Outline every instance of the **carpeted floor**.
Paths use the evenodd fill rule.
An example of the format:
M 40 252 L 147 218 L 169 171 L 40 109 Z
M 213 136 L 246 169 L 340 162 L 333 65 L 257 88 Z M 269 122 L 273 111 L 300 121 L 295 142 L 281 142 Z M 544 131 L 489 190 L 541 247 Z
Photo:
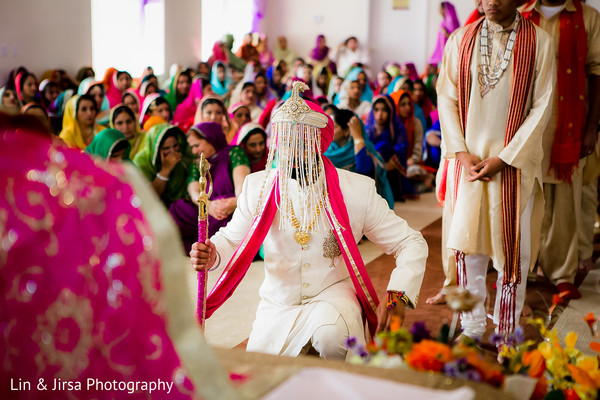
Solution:
M 441 218 L 420 231 L 429 245 L 429 253 L 425 275 L 416 309 L 407 311 L 404 326 L 411 327 L 414 322 L 424 322 L 432 334 L 437 336 L 442 324 L 452 322 L 453 312 L 445 305 L 428 305 L 424 300 L 438 293 L 445 279 L 441 263 Z M 534 327 L 527 324 L 527 320 L 533 316 L 538 316 L 550 320 L 550 326 L 553 326 L 563 310 L 568 306 L 568 301 L 562 302 L 555 310 L 551 318 L 548 313 L 552 303 L 552 298 L 557 292 L 555 287 L 545 278 L 537 276 L 535 281 L 529 281 L 528 285 L 524 310 L 520 322 L 524 329 L 525 339 L 542 339 Z M 375 288 L 381 299 L 385 293 L 389 277 L 394 265 L 392 256 L 382 255 L 366 266 Z M 490 268 L 487 278 L 488 295 L 485 308 L 490 316 L 493 312 L 494 302 L 489 299 L 495 299 L 496 290 L 493 286 L 497 276 L 496 271 Z M 488 319 L 488 328 L 483 340 L 485 342 L 494 329 L 493 324 Z M 585 273 L 579 272 L 576 279 L 576 284 L 578 287 L 585 277 Z

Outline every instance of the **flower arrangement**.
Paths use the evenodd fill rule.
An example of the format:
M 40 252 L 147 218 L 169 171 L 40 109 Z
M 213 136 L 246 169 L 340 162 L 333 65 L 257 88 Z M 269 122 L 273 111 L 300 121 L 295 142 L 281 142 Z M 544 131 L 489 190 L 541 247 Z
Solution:
M 500 388 L 513 378 L 526 377 L 532 382 L 532 399 L 552 399 L 583 400 L 600 398 L 600 379 L 599 358 L 585 355 L 574 347 L 578 336 L 572 332 L 565 337 L 565 346 L 561 345 L 556 332 L 548 330 L 543 319 L 534 319 L 529 322 L 538 328 L 543 338 L 540 343 L 530 340 L 524 341 L 520 327 L 505 341 L 498 335 L 492 335 L 490 341 L 495 345 L 500 345 L 499 362 L 495 362 L 483 357 L 483 351 L 476 341 L 463 336 L 461 340 L 449 344 L 449 327 L 444 324 L 437 338 L 432 338 L 423 323 L 415 323 L 410 330 L 400 327 L 400 320 L 393 321 L 391 332 L 381 332 L 366 347 L 361 345 L 353 338 L 348 338 L 346 345 L 353 352 L 350 362 L 392 368 L 410 368 L 421 371 L 430 371 L 444 374 L 449 377 L 481 382 Z M 585 321 L 592 327 L 597 321 L 589 313 Z M 591 348 L 600 352 L 600 343 L 592 343 Z

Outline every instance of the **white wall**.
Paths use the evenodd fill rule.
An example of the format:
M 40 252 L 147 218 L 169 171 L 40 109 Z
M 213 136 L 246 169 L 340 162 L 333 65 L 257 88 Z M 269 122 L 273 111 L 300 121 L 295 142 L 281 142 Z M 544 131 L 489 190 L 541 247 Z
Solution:
M 186 67 L 191 67 L 195 68 L 197 63 L 201 60 L 201 0 L 165 0 L 165 71 L 168 71 L 169 66 L 174 63 L 178 63 Z
M 74 76 L 79 68 L 85 65 L 91 65 L 92 60 L 91 41 L 91 5 L 89 0 L 1 0 L 0 15 L 0 85 L 3 86 L 10 70 L 22 65 L 34 72 L 38 76 L 46 70 L 60 68 Z

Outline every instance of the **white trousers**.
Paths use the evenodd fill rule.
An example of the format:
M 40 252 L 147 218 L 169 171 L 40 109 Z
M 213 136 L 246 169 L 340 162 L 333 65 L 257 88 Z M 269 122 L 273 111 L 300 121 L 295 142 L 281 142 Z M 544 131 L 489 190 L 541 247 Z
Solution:
M 465 254 L 465 266 L 467 278 L 467 289 L 477 296 L 483 299 L 471 312 L 461 313 L 461 323 L 464 334 L 472 338 L 480 339 L 486 331 L 487 319 L 486 307 L 487 301 L 487 295 L 486 278 L 490 257 L 486 255 L 478 254 Z M 514 326 L 518 326 L 518 320 L 524 305 L 528 270 L 531 262 L 530 225 L 531 217 L 533 209 L 533 196 L 531 196 L 521 216 L 520 224 L 521 228 L 520 234 L 521 268 L 521 283 L 517 285 L 516 294 L 515 315 L 517 319 Z M 500 317 L 500 303 L 502 292 L 502 286 L 504 274 L 503 268 L 499 268 L 496 284 L 497 288 L 493 317 L 494 324 L 498 326 Z

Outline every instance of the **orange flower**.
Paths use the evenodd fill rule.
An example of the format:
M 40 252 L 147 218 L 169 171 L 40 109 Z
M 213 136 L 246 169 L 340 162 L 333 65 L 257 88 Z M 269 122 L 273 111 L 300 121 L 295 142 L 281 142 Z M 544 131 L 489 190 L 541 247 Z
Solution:
M 594 350 L 595 351 L 600 353 L 600 343 L 596 342 L 591 342 L 590 345 L 590 349 Z
M 415 345 L 414 343 L 412 350 L 407 354 L 406 359 L 407 363 L 416 370 L 440 372 L 444 365 L 452 360 L 451 349 L 445 344 L 430 340 L 423 340 Z
M 567 367 L 576 383 L 580 385 L 586 391 L 592 390 L 596 391 L 598 388 L 595 381 L 589 376 L 587 372 L 580 368 L 572 364 L 567 364 Z
M 566 400 L 581 400 L 579 396 L 577 395 L 576 391 L 572 388 L 567 388 L 569 389 L 565 389 L 563 393 Z
M 504 382 L 504 375 L 503 375 L 499 365 L 495 364 L 491 364 L 484 361 L 478 354 L 474 352 L 470 352 L 466 357 L 467 363 L 477 370 L 480 374 L 483 381 L 495 387 L 500 387 Z
M 523 365 L 529 367 L 528 372 L 528 376 L 538 378 L 542 377 L 546 369 L 545 358 L 539 350 L 535 349 L 535 350 L 528 352 L 524 354 L 522 359 Z
M 397 316 L 392 316 L 392 320 L 390 326 L 390 330 L 391 332 L 395 332 L 399 330 L 400 329 L 402 320 Z
M 594 319 L 594 315 L 591 311 L 590 313 L 588 313 L 584 319 L 588 326 L 592 327 L 592 326 L 596 321 L 595 317 Z

